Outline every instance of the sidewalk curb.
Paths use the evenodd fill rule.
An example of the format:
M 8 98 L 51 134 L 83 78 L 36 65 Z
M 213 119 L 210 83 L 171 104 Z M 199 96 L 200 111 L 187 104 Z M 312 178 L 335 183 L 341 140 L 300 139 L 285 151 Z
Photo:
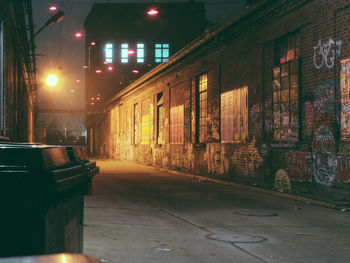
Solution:
M 282 198 L 287 199 L 298 201 L 323 207 L 335 209 L 340 209 L 334 204 L 309 198 L 275 191 L 246 185 L 230 182 L 225 181 L 204 176 L 193 174 L 181 172 L 168 169 L 161 168 L 134 163 L 130 162 L 126 162 L 126 163 L 144 167 L 152 168 L 152 169 L 170 173 L 177 175 L 184 176 L 211 182 L 222 184 L 234 187 L 242 190 L 256 192 L 268 195 L 270 195 Z

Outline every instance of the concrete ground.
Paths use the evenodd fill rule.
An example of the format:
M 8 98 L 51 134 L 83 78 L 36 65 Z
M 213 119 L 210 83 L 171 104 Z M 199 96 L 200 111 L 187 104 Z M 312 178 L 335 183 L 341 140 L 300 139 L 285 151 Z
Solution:
M 97 164 L 101 169 L 101 174 L 94 178 L 94 195 L 85 197 L 84 253 L 97 257 L 103 262 L 123 263 L 156 262 L 221 262 L 341 262 L 350 262 L 350 212 L 312 205 L 307 202 L 285 199 L 263 193 L 243 190 L 232 186 L 179 175 L 146 167 L 109 160 L 98 160 Z

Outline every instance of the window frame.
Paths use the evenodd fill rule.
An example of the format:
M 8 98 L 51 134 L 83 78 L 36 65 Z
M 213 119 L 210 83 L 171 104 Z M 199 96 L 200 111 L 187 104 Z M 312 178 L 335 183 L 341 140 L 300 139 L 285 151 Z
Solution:
M 207 135 L 208 107 L 208 73 L 206 72 L 201 74 L 200 74 L 195 77 L 196 107 L 196 120 L 195 125 L 196 123 L 195 136 L 195 143 L 206 143 L 207 141 Z M 205 90 L 201 90 L 201 85 L 204 84 L 205 82 Z M 204 103 L 205 100 L 205 106 L 204 108 L 201 104 L 202 101 Z M 205 81 L 201 81 L 201 77 L 205 77 Z M 205 99 L 201 99 L 201 94 L 203 98 L 205 94 Z M 201 129 L 204 128 L 204 131 Z
M 145 45 L 142 43 L 137 43 L 136 48 L 136 55 L 137 55 L 136 57 L 137 63 L 144 63 L 145 61 Z
M 113 43 L 108 42 L 108 43 L 105 44 L 104 49 L 105 61 L 108 65 L 109 64 L 113 63 L 113 52 L 114 54 L 113 50 L 114 46 Z
M 121 46 L 120 54 L 121 58 L 121 63 L 125 64 L 129 62 L 129 56 L 128 52 L 129 48 L 129 44 L 127 43 L 122 43 Z
M 154 47 L 155 47 L 155 62 L 158 63 L 167 62 L 169 61 L 170 49 L 170 45 L 168 43 L 160 44 L 156 43 Z M 160 54 L 157 53 L 161 52 L 160 53 Z
M 300 59 L 289 61 L 273 68 L 273 80 L 272 101 L 273 123 L 273 141 L 298 142 L 300 139 L 301 126 L 300 109 L 301 100 L 300 91 Z M 288 115 L 288 125 L 283 123 L 287 118 Z M 283 87 L 288 83 L 288 89 Z M 282 71 L 287 70 L 287 74 Z M 288 92 L 288 96 L 284 95 Z M 277 126 L 277 118 L 279 122 Z M 288 111 L 288 114 L 284 113 Z M 279 129 L 279 136 L 278 134 Z

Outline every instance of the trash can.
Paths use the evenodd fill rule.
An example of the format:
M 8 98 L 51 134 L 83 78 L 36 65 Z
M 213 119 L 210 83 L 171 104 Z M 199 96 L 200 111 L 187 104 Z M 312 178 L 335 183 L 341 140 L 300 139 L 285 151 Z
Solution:
M 0 263 L 97 263 L 101 262 L 99 261 L 95 258 L 91 256 L 79 254 L 67 254 L 63 253 L 65 254 L 43 255 L 39 256 L 35 256 L 7 258 L 0 259 Z
M 0 226 L 0 257 L 61 253 L 65 252 L 72 253 L 82 253 L 83 245 L 83 235 L 84 193 L 92 180 L 91 169 L 95 175 L 99 170 L 94 163 L 87 160 L 82 160 L 77 156 L 80 150 L 67 147 L 35 144 L 0 143 L 0 203 L 1 207 Z

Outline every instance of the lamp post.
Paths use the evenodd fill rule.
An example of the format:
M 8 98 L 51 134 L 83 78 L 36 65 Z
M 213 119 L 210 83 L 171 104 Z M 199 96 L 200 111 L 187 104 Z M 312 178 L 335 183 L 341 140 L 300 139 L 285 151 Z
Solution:
M 34 34 L 34 37 L 40 33 L 43 29 L 52 25 L 56 23 L 58 23 L 63 20 L 64 16 L 64 12 L 60 10 L 61 11 L 59 11 L 55 14 Z

